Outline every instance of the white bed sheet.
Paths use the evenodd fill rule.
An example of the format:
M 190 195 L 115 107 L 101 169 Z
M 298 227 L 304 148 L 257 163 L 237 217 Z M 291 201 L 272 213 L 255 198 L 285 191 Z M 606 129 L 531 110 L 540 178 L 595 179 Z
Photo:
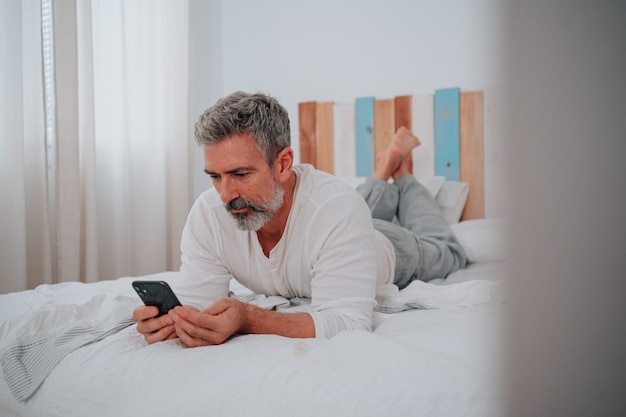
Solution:
M 193 416 L 208 415 L 231 416 L 423 416 L 502 416 L 500 320 L 505 307 L 497 301 L 466 308 L 457 307 L 434 310 L 412 310 L 394 314 L 374 313 L 374 332 L 351 331 L 341 333 L 329 340 L 306 339 L 300 340 L 268 335 L 249 335 L 235 337 L 223 345 L 191 349 L 184 348 L 176 339 L 149 346 L 132 326 L 102 340 L 80 348 L 69 354 L 56 366 L 33 396 L 25 402 L 16 402 L 4 379 L 0 378 L 0 416 Z M 88 301 L 95 294 L 135 295 L 129 283 L 135 278 L 127 278 L 90 284 L 70 283 L 40 287 L 34 290 L 0 296 L 0 323 L 30 311 L 44 308 L 51 304 L 76 304 Z M 449 284 L 475 279 L 496 280 L 501 272 L 499 264 L 473 264 L 438 284 Z M 176 278 L 177 272 L 168 272 L 141 278 L 172 280 Z M 12 342 L 2 340 L 0 348 Z

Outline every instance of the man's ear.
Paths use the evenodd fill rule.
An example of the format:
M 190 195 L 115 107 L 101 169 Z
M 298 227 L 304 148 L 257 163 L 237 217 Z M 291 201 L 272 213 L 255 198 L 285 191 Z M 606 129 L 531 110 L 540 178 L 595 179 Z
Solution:
M 292 148 L 288 147 L 282 150 L 277 156 L 275 160 L 274 165 L 275 172 L 277 179 L 281 182 L 285 182 L 290 178 L 292 171 L 293 166 L 294 154 Z

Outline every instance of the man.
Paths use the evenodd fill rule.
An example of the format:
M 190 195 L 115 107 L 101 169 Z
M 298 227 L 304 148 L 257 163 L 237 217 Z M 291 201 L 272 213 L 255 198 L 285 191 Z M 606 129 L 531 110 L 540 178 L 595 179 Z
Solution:
M 432 196 L 409 173 L 405 158 L 419 142 L 407 129 L 399 129 L 387 151 L 379 156 L 375 176 L 360 187 L 361 194 L 339 180 L 308 165 L 293 166 L 288 113 L 276 100 L 265 95 L 236 92 L 220 100 L 203 114 L 196 126 L 196 141 L 203 146 L 206 173 L 211 177 L 214 186 L 199 197 L 190 211 L 181 241 L 182 261 L 180 282 L 172 284 L 186 306 L 173 309 L 167 315 L 156 317 L 156 307 L 139 307 L 134 314 L 138 330 L 151 343 L 177 337 L 187 347 L 222 343 L 235 334 L 261 333 L 303 338 L 314 337 L 327 338 L 346 329 L 370 329 L 377 285 L 395 282 L 402 288 L 413 280 L 443 277 L 466 264 L 465 254 L 440 214 Z M 309 312 L 286 313 L 262 309 L 227 296 L 231 277 L 258 294 L 311 298 Z M 386 182 L 392 176 L 396 184 Z M 392 223 L 395 216 L 400 225 Z

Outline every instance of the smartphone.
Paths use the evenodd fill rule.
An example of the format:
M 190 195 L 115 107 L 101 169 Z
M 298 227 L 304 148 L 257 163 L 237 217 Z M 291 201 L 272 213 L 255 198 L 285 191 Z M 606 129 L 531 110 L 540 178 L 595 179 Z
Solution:
M 177 297 L 169 285 L 164 281 L 133 281 L 132 285 L 135 290 L 146 306 L 155 306 L 159 308 L 159 313 L 157 317 L 167 314 L 168 311 L 173 308 L 181 305 Z

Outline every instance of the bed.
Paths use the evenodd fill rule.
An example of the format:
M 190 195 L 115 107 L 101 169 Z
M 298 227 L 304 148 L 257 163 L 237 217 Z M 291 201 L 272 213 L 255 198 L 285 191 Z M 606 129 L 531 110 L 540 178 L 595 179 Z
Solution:
M 138 276 L 94 283 L 68 283 L 40 286 L 33 290 L 0 295 L 0 352 L 3 376 L 0 380 L 0 416 L 169 416 L 173 415 L 268 416 L 296 415 L 363 416 L 399 415 L 406 416 L 497 416 L 502 414 L 500 320 L 506 307 L 506 290 L 503 280 L 502 224 L 499 220 L 482 219 L 461 222 L 452 226 L 472 260 L 468 267 L 449 276 L 426 283 L 416 282 L 400 292 L 392 287 L 380 288 L 373 332 L 347 331 L 327 340 L 286 338 L 268 335 L 245 335 L 232 338 L 223 345 L 190 349 L 173 340 L 148 346 L 127 315 L 141 302 L 129 284 Z M 21 393 L 15 389 L 15 375 L 9 378 L 11 355 L 25 363 L 26 347 L 46 339 L 48 352 L 21 377 L 34 380 Z M 255 295 L 233 282 L 231 290 L 234 296 L 268 308 L 306 309 L 306 303 L 294 303 L 280 298 Z M 122 320 L 93 340 L 69 338 L 76 345 L 68 347 L 68 329 L 91 328 L 119 314 Z M 164 272 L 138 278 L 172 282 L 178 278 L 178 272 Z
M 503 414 L 501 321 L 506 311 L 505 258 L 504 220 L 484 215 L 483 158 L 474 158 L 475 149 L 482 149 L 482 132 L 473 130 L 471 141 L 479 140 L 480 146 L 461 146 L 461 165 L 475 170 L 455 181 L 442 176 L 415 174 L 431 193 L 468 255 L 469 266 L 448 276 L 425 283 L 417 281 L 400 291 L 394 284 L 378 288 L 372 331 L 344 331 L 329 339 L 292 339 L 271 335 L 239 335 L 221 345 L 188 349 L 176 339 L 149 345 L 137 331 L 131 312 L 142 303 L 130 284 L 135 279 L 175 282 L 180 276 L 177 271 L 91 283 L 67 283 L 40 286 L 32 290 L 0 295 L 0 416 L 206 416 L 441 416 L 499 416 Z M 230 295 L 262 307 L 286 311 L 307 311 L 307 301 L 253 294 L 233 281 Z M 320 151 L 325 140 L 320 133 L 331 130 L 322 110 L 331 113 L 343 107 L 312 104 L 316 115 L 315 129 L 301 136 L 320 143 L 309 148 Z M 403 98 L 393 103 L 397 115 L 407 114 L 407 101 Z M 435 138 L 420 133 L 425 148 L 435 149 Z M 362 181 L 351 171 L 343 179 L 355 187 Z M 426 158 L 413 154 L 416 169 L 423 169 Z M 334 130 L 341 129 L 341 119 L 334 117 Z M 422 99 L 413 109 L 423 111 Z M 300 130 L 307 127 L 301 113 Z M 468 136 L 461 134 L 462 143 L 469 142 Z M 432 107 L 432 95 L 424 101 Z M 314 157 L 323 163 L 322 152 Z M 347 119 L 355 119 L 351 109 Z M 410 126 L 410 119 L 401 123 Z

